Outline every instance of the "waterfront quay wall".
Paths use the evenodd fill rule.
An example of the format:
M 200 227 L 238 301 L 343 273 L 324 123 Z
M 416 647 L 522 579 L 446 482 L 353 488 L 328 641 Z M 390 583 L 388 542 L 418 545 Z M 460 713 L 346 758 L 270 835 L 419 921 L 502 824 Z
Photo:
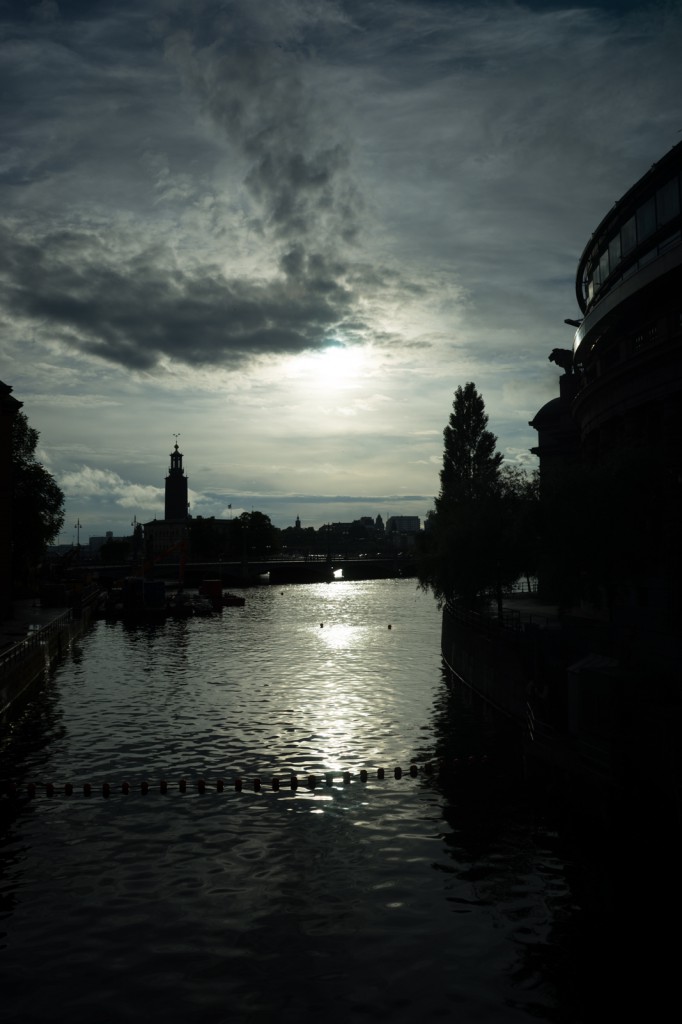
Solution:
M 22 637 L 0 650 L 0 723 L 6 723 L 17 712 L 39 683 L 43 681 L 63 656 L 73 639 L 82 633 L 94 618 L 100 595 L 99 587 L 92 584 L 70 598 L 71 602 L 68 607 L 56 605 L 45 607 L 30 601 L 14 602 L 13 615 L 2 624 L 13 629 L 10 635 Z
M 441 651 L 448 670 L 500 711 L 521 723 L 526 720 L 528 696 L 532 673 L 526 659 L 521 656 L 518 635 L 513 631 L 504 631 L 494 619 L 452 606 L 445 606 L 442 617 Z
M 473 613 L 453 605 L 443 609 L 441 646 L 443 658 L 450 672 L 502 713 L 514 720 L 521 730 L 528 766 L 539 767 L 556 781 L 561 779 L 572 796 L 584 800 L 586 795 L 600 810 L 616 799 L 628 777 L 626 751 L 630 732 L 625 719 L 629 702 L 625 682 L 614 666 L 613 659 L 594 653 L 604 646 L 603 630 L 589 622 L 561 622 L 554 617 L 520 615 L 507 606 L 501 618 Z

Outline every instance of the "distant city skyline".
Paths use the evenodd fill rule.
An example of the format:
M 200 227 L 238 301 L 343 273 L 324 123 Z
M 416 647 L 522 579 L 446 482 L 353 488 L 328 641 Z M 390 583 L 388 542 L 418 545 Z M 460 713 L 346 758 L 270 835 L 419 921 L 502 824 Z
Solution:
M 533 416 L 557 391 L 558 370 L 547 355 L 572 345 L 577 261 L 593 230 L 621 194 L 680 139 L 682 20 L 679 5 L 659 2 L 531 0 L 424 0 L 226 1 L 183 0 L 8 2 L 0 8 L 0 52 L 6 85 L 0 105 L 5 158 L 0 168 L 1 372 L 40 437 L 38 456 L 66 493 L 65 542 L 81 522 L 82 535 L 127 534 L 134 522 L 163 516 L 165 475 L 176 432 L 185 457 L 192 515 L 224 517 L 258 509 L 280 527 L 352 520 L 365 515 L 426 515 L 438 491 L 443 435 L 456 387 L 472 380 L 482 396 L 506 463 L 535 469 Z

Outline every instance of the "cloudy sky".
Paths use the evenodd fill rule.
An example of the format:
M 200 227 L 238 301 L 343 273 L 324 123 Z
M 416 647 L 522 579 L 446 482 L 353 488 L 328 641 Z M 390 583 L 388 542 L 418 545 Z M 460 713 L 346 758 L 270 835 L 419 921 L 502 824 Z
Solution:
M 564 318 L 578 316 L 574 287 L 575 265 L 592 231 L 617 198 L 682 137 L 682 8 L 679 1 L 511 0 L 0 0 L 1 147 L 0 154 L 0 373 L 41 435 L 39 456 L 67 495 L 63 542 L 103 533 L 129 534 L 131 522 L 163 517 L 163 486 L 176 433 L 188 475 L 192 515 L 223 516 L 257 508 L 279 525 L 319 525 L 366 515 L 425 514 L 438 490 L 443 431 L 457 385 L 475 381 L 506 460 L 532 468 L 535 436 L 527 422 L 557 390 L 558 370 L 547 354 L 573 342 Z

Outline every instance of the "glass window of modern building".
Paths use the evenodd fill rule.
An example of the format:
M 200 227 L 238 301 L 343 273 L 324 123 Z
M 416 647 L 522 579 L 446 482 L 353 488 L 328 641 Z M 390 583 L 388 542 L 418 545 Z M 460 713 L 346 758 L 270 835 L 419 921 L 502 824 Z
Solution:
M 620 232 L 621 238 L 621 250 L 623 255 L 626 255 L 636 247 L 637 239 L 636 222 L 634 216 L 623 224 Z
M 609 264 L 612 271 L 615 268 L 620 260 L 621 254 L 621 242 L 620 235 L 618 234 L 611 239 L 608 246 L 609 258 Z
M 636 212 L 637 234 L 638 241 L 640 242 L 653 234 L 656 228 L 656 210 L 655 197 L 653 196 L 640 206 Z
M 668 182 L 658 190 L 656 196 L 657 218 L 660 225 L 665 224 L 680 213 L 679 179 L 675 177 Z

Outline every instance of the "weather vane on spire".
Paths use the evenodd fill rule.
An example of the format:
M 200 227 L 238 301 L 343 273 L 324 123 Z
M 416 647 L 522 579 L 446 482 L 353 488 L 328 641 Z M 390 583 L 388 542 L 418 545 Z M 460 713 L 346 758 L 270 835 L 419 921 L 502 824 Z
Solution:
M 175 447 L 177 450 L 178 446 L 178 439 L 180 435 L 179 433 L 174 433 L 173 435 L 175 439 Z

